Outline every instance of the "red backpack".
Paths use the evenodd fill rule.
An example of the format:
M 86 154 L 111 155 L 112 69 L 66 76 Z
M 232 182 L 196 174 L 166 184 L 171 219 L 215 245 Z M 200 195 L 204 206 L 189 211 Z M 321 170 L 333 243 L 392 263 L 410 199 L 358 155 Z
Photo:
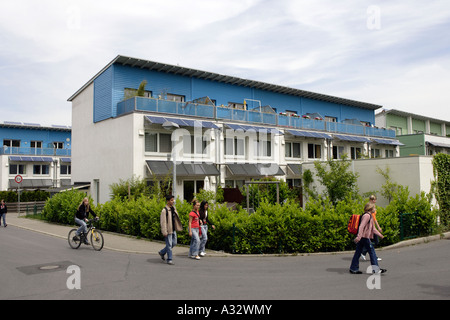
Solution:
M 348 232 L 352 234 L 357 235 L 359 227 L 359 223 L 360 221 L 361 215 L 356 214 L 352 214 L 348 223 L 348 227 L 347 228 Z
M 359 227 L 361 222 L 361 219 L 362 215 L 354 214 L 352 214 L 352 215 L 350 218 L 347 229 L 349 233 L 356 235 L 358 234 Z M 369 216 L 371 217 L 371 215 L 369 212 Z

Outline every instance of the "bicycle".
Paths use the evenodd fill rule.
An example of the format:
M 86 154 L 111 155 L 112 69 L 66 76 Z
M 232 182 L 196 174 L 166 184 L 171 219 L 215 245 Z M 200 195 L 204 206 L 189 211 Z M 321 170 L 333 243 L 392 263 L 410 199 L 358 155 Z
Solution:
M 91 219 L 87 221 L 87 225 L 88 229 L 87 233 L 82 232 L 79 236 L 76 236 L 77 229 L 73 229 L 69 231 L 68 237 L 68 241 L 71 248 L 75 249 L 79 248 L 82 242 L 85 243 L 90 233 L 90 242 L 95 251 L 100 251 L 103 247 L 104 243 L 104 239 L 102 233 L 93 226 L 93 222 L 98 220 L 96 219 Z

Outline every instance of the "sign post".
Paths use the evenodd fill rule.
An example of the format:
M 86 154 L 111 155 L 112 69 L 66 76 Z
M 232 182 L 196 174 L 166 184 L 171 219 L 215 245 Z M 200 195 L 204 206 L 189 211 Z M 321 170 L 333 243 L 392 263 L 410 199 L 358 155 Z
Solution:
M 18 185 L 18 216 L 20 216 L 20 190 L 21 192 L 20 188 L 20 185 L 23 180 L 23 177 L 20 175 L 16 175 L 15 179 L 14 179 L 15 181 Z

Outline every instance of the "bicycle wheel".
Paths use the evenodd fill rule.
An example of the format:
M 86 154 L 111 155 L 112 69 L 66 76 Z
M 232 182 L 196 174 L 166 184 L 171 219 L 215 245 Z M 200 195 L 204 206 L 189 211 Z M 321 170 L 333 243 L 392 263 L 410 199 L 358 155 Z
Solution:
M 99 251 L 103 248 L 104 242 L 103 236 L 101 232 L 95 229 L 94 228 L 91 232 L 90 240 L 94 250 Z
M 81 243 L 80 236 L 76 237 L 79 239 L 75 239 L 76 234 L 77 230 L 78 229 L 71 229 L 68 235 L 68 240 L 70 247 L 74 249 L 78 249 L 80 247 Z

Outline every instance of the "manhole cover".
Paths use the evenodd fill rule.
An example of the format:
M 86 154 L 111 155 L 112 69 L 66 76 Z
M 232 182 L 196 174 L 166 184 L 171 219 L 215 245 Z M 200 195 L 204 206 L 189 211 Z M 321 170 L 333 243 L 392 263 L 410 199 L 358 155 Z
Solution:
M 66 270 L 69 266 L 74 265 L 74 263 L 69 261 L 61 261 L 57 262 L 53 262 L 42 264 L 29 266 L 19 267 L 16 269 L 23 273 L 29 275 L 44 273 L 51 272 L 56 272 L 64 270 Z

